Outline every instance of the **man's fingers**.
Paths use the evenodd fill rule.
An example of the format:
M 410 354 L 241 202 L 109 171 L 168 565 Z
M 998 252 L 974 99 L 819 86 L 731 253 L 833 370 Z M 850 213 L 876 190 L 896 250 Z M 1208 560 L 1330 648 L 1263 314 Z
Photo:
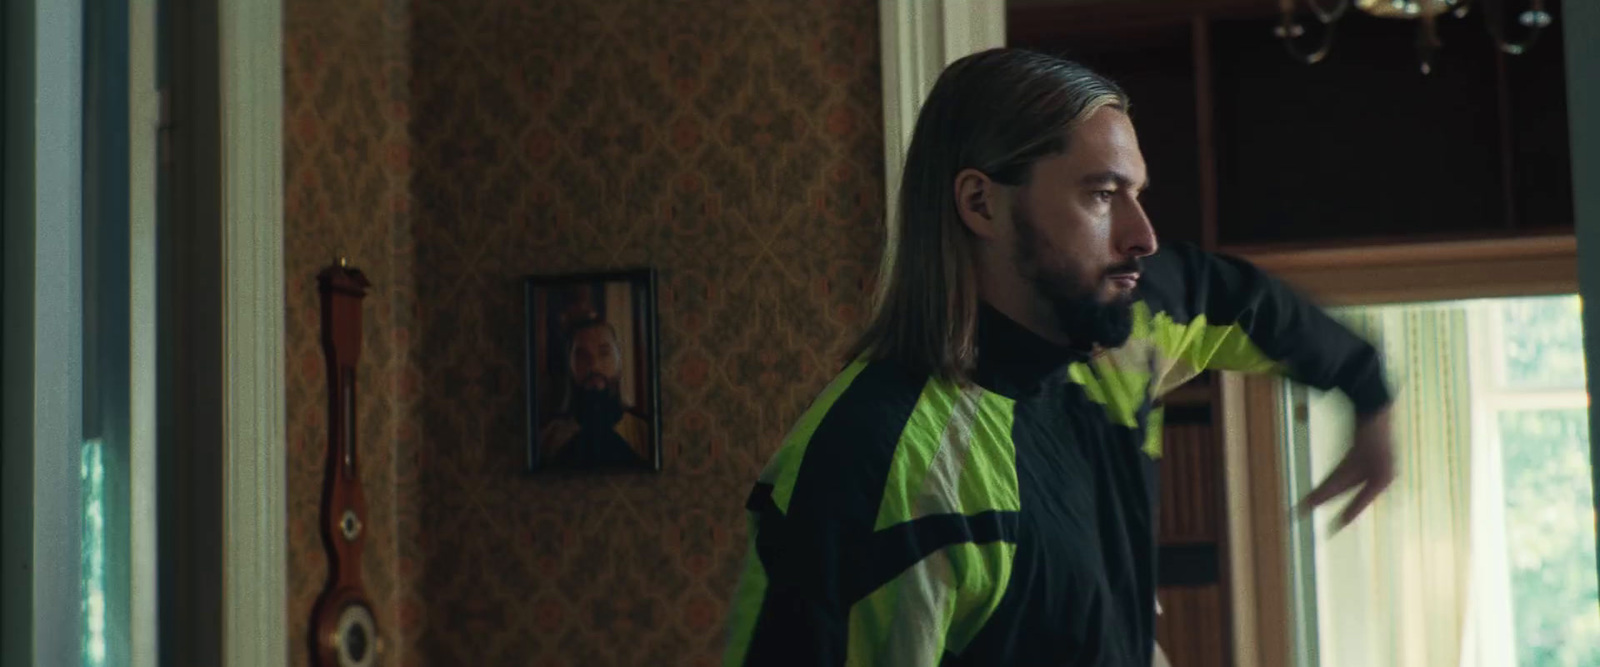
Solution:
M 1396 478 L 1392 466 L 1388 466 L 1379 470 L 1375 476 L 1368 478 L 1358 494 L 1342 512 L 1340 518 L 1341 527 L 1350 523 L 1390 487 Z
M 1341 512 L 1335 525 L 1335 531 L 1340 530 L 1352 523 L 1357 517 L 1379 497 L 1389 484 L 1388 480 L 1372 480 L 1364 484 L 1357 493 Z
M 1337 497 L 1352 488 L 1359 482 L 1359 478 L 1355 475 L 1351 466 L 1341 463 L 1320 483 L 1304 497 L 1300 504 L 1300 512 L 1304 514 L 1309 513 L 1317 507 Z
M 1356 494 L 1340 513 L 1333 527 L 1336 531 L 1349 524 L 1369 506 L 1391 485 L 1396 476 L 1396 460 L 1389 430 L 1387 410 L 1358 420 L 1357 433 L 1350 449 L 1324 480 L 1308 493 L 1300 505 L 1302 516 L 1348 491 L 1357 490 Z

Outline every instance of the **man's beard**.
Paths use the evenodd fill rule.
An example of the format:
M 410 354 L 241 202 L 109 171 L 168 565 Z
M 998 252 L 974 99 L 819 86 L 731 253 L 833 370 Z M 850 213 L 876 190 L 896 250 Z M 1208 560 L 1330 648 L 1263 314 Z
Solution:
M 1091 291 L 1090 295 L 1073 297 L 1051 294 L 1053 306 L 1063 332 L 1074 347 L 1095 347 L 1114 348 L 1123 345 L 1131 336 L 1133 325 L 1132 295 L 1123 295 L 1108 303 L 1099 302 Z
M 610 429 L 622 419 L 623 407 L 617 392 L 608 383 L 608 387 L 597 389 L 580 386 L 574 386 L 571 404 L 571 415 L 580 427 L 587 429 Z
M 1017 256 L 1022 264 L 1033 268 L 1035 274 L 1031 278 L 1039 292 L 1050 299 L 1061 331 L 1072 346 L 1081 348 L 1100 347 L 1114 348 L 1123 345 L 1131 335 L 1133 326 L 1133 293 L 1124 294 L 1107 303 L 1098 299 L 1100 283 L 1113 274 L 1140 272 L 1140 261 L 1135 258 L 1104 270 L 1088 285 L 1075 276 L 1046 273 L 1038 256 L 1041 244 L 1033 221 L 1024 207 L 1016 210 Z

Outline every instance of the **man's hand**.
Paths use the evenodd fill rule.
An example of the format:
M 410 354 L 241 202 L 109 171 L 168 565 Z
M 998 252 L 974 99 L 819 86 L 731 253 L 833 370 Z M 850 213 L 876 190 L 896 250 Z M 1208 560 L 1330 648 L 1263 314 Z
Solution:
M 1390 486 L 1396 476 L 1394 448 L 1389 409 L 1385 409 L 1358 419 L 1351 448 L 1327 477 L 1305 497 L 1300 506 L 1302 513 L 1308 514 L 1317 507 L 1351 490 L 1358 491 L 1340 514 L 1334 526 L 1335 531 L 1341 530 L 1350 523 Z

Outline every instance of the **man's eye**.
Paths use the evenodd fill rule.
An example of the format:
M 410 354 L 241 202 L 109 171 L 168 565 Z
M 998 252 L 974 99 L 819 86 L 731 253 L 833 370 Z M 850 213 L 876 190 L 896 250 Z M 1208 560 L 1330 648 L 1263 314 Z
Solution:
M 1107 203 L 1111 202 L 1115 194 L 1115 191 L 1109 190 L 1098 190 L 1093 193 L 1095 198 L 1102 203 Z

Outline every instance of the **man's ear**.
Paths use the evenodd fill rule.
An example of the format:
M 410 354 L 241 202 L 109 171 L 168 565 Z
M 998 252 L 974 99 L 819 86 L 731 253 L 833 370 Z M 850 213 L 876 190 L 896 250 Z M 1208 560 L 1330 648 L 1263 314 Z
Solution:
M 1004 209 L 1006 204 L 1001 186 L 985 174 L 975 169 L 967 168 L 957 174 L 954 183 L 954 194 L 957 211 L 964 225 L 980 238 L 989 239 L 993 238 L 997 232 L 998 217 Z

